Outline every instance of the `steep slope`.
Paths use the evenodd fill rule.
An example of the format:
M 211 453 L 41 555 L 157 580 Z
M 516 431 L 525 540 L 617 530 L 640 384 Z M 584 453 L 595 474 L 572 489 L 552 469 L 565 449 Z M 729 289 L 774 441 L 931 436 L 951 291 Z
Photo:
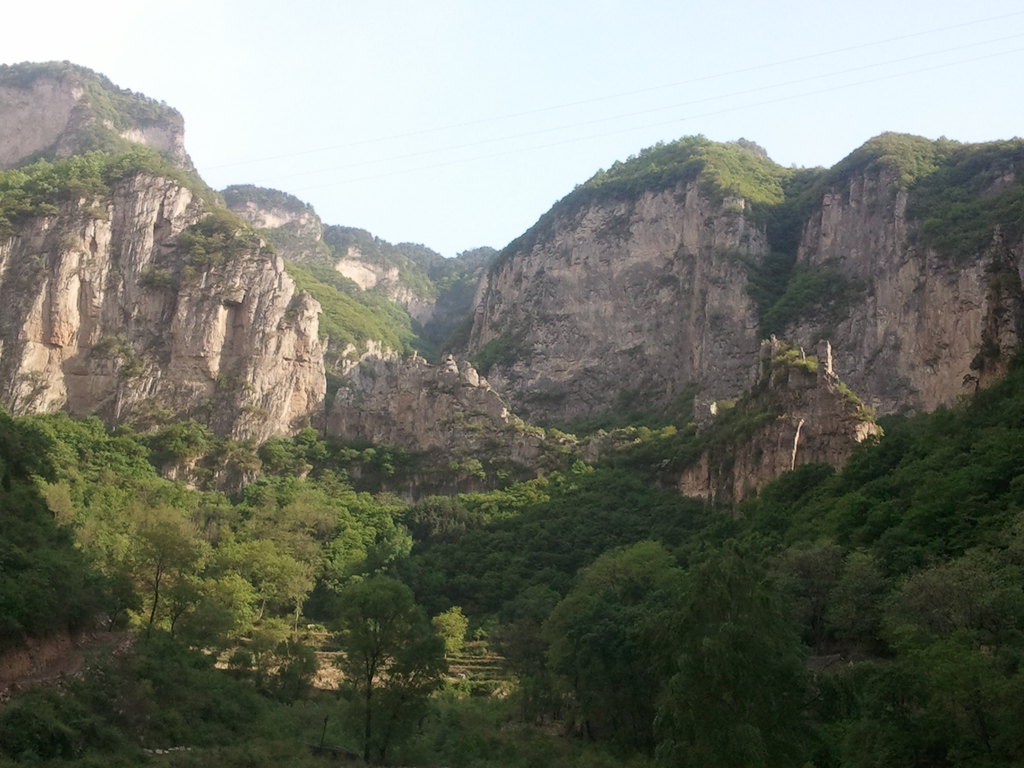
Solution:
M 62 158 L 95 150 L 111 151 L 122 150 L 135 143 L 150 146 L 177 166 L 191 170 L 193 166 L 184 148 L 184 124 L 181 114 L 164 104 L 116 86 L 105 77 L 85 68 L 64 61 L 38 64 L 0 65 L 0 170 L 13 168 L 33 160 Z
M 443 466 L 457 460 L 475 459 L 478 466 L 482 460 L 492 469 L 516 464 L 520 469 L 537 467 L 545 446 L 545 431 L 528 427 L 510 411 L 506 402 L 468 362 L 457 363 L 450 355 L 437 367 L 415 354 L 406 358 L 366 358 L 350 372 L 334 400 L 327 422 L 326 433 L 350 441 L 365 441 L 388 445 L 396 445 L 427 454 Z
M 268 239 L 286 261 L 306 262 L 329 261 L 329 250 L 323 240 L 324 225 L 312 206 L 287 193 L 277 190 L 249 185 L 233 185 L 221 191 L 226 206 L 254 227 L 265 232 Z
M 936 408 L 991 382 L 1001 374 L 1021 339 L 1024 305 L 1021 276 L 1024 271 L 1024 178 L 1021 171 L 1024 143 L 1019 140 L 971 146 L 888 133 L 868 142 L 836 167 L 817 192 L 799 244 L 797 267 L 804 279 L 819 276 L 821 286 L 845 284 L 842 300 L 822 303 L 812 290 L 802 298 L 801 316 L 788 324 L 784 334 L 803 345 L 826 334 L 836 346 L 839 374 L 881 413 Z
M 477 287 L 489 261 L 497 254 L 492 248 L 478 248 L 447 258 L 425 246 L 411 243 L 392 244 L 362 229 L 324 224 L 310 205 L 285 192 L 248 185 L 234 185 L 222 191 L 228 207 L 262 232 L 292 266 L 292 271 L 321 302 L 335 332 L 330 335 L 328 357 L 337 360 L 351 360 L 366 352 L 372 345 L 399 353 L 414 348 L 438 362 L 445 342 L 471 312 Z M 378 318 L 377 324 L 365 317 L 353 324 L 351 316 L 368 314 Z M 369 327 L 375 324 L 388 330 L 375 337 Z M 396 306 L 408 317 L 403 320 L 394 311 Z M 354 326 L 339 334 L 341 323 Z
M 488 276 L 474 319 L 467 349 L 493 383 L 525 417 L 559 423 L 610 411 L 637 397 L 655 410 L 695 387 L 701 394 L 715 399 L 735 396 L 752 382 L 759 340 L 757 307 L 746 291 L 748 264 L 759 262 L 769 250 L 765 228 L 756 215 L 756 209 L 782 200 L 783 171 L 747 142 L 722 146 L 697 137 L 650 149 L 597 175 L 553 207 L 534 228 L 506 248 Z
M 872 415 L 835 374 L 831 345 L 826 341 L 820 342 L 814 355 L 788 347 L 774 338 L 761 344 L 758 378 L 751 391 L 729 406 L 735 410 L 723 415 L 723 420 L 731 423 L 709 425 L 710 443 L 679 475 L 678 488 L 683 494 L 726 503 L 742 501 L 785 473 L 805 464 L 820 463 L 842 468 L 859 442 L 881 434 Z
M 934 408 L 998 379 L 1020 342 L 1024 321 L 1024 179 L 1020 171 L 1024 148 L 1020 140 L 974 145 L 886 133 L 870 141 L 831 170 L 781 169 L 747 141 L 725 146 L 696 137 L 654 147 L 595 176 L 552 208 L 530 231 L 507 247 L 490 272 L 477 307 L 466 350 L 479 368 L 527 419 L 561 423 L 619 412 L 666 412 L 695 392 L 699 401 L 734 397 L 753 382 L 758 341 L 773 334 L 809 349 L 826 337 L 836 346 L 838 374 L 880 414 Z
M 0 231 L 0 399 L 14 414 L 65 409 L 77 415 L 98 414 L 110 423 L 120 423 L 144 412 L 164 414 L 163 418 L 194 416 L 209 424 L 219 435 L 260 440 L 295 429 L 318 416 L 325 396 L 322 351 L 317 335 L 318 304 L 309 296 L 297 292 L 280 259 L 265 251 L 259 239 L 230 213 L 211 205 L 179 180 L 162 174 L 153 155 L 137 154 L 124 157 L 94 154 L 4 174 L 0 187 L 0 224 L 7 223 L 7 232 Z

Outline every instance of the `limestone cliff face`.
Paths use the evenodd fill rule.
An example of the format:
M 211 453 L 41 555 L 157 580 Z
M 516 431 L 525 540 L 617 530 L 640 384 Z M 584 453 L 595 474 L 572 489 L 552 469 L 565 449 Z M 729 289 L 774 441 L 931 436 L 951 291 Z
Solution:
M 0 66 L 0 163 L 0 169 L 13 168 L 29 160 L 41 157 L 60 158 L 96 149 L 109 149 L 111 140 L 119 139 L 152 147 L 180 167 L 193 168 L 184 146 L 184 123 L 180 114 L 166 105 L 117 87 L 104 77 L 84 68 L 65 63 Z
M 206 267 L 189 265 L 178 236 L 204 216 L 204 205 L 191 191 L 168 179 L 140 173 L 115 184 L 109 200 L 65 203 L 57 214 L 27 219 L 13 236 L 0 244 L 0 400 L 15 414 L 65 409 L 76 415 L 96 414 L 115 424 L 143 414 L 198 418 L 226 437 L 260 439 L 290 431 L 317 417 L 323 403 L 325 387 L 321 345 L 317 338 L 319 305 L 306 294 L 297 295 L 280 259 L 255 248 Z
M 543 431 L 530 429 L 511 413 L 506 402 L 468 362 L 457 363 L 450 355 L 440 366 L 434 366 L 415 355 L 411 357 L 368 357 L 348 372 L 345 382 L 336 395 L 327 422 L 327 433 L 348 440 L 365 440 L 380 444 L 396 445 L 419 452 L 442 454 L 446 457 L 475 457 L 489 460 L 497 458 L 525 465 L 533 465 L 542 451 Z
M 908 215 L 908 195 L 893 170 L 876 166 L 844 178 L 827 188 L 804 228 L 797 263 L 827 270 L 854 287 L 843 307 L 828 307 L 788 328 L 785 337 L 807 346 L 824 334 L 832 339 L 838 357 L 837 372 L 880 413 L 933 409 L 973 391 L 1003 373 L 1005 365 L 1019 345 L 1024 306 L 1021 278 L 1024 273 L 1024 245 L 1019 238 L 1005 238 L 999 228 L 992 230 L 990 244 L 979 253 L 950 256 L 927 246 L 920 233 L 920 222 Z M 1007 180 L 1002 173 L 988 193 Z
M 759 377 L 750 394 L 743 397 L 733 411 L 717 417 L 749 425 L 737 438 L 709 447 L 679 475 L 677 487 L 685 495 L 723 502 L 737 502 L 757 491 L 785 472 L 808 463 L 825 463 L 837 467 L 843 466 L 857 444 L 880 431 L 856 397 L 842 385 L 834 372 L 830 346 L 826 341 L 819 345 L 817 357 L 809 357 L 772 339 L 761 344 Z
M 375 290 L 402 307 L 421 325 L 429 322 L 435 310 L 436 291 L 416 291 L 411 288 L 398 265 L 380 256 L 395 248 L 364 231 L 340 227 L 326 227 L 311 206 L 285 192 L 248 185 L 235 185 L 222 191 L 228 207 L 255 227 L 265 230 L 284 259 L 301 264 L 313 263 L 328 264 L 344 277 L 350 279 L 363 291 Z M 357 241 L 363 241 L 373 253 L 364 252 Z M 404 259 L 407 272 L 415 266 Z M 354 238 L 350 233 L 359 233 Z
M 223 190 L 222 194 L 229 209 L 256 228 L 271 231 L 277 251 L 286 260 L 298 262 L 314 261 L 329 258 L 328 249 L 323 242 L 324 225 L 312 206 L 285 192 L 248 185 L 234 185 Z
M 403 282 L 401 271 L 397 266 L 376 262 L 369 258 L 356 246 L 348 246 L 343 253 L 335 255 L 334 268 L 338 273 L 354 282 L 363 290 L 376 289 L 390 300 L 402 306 L 414 320 L 421 324 L 427 324 L 432 317 L 435 309 L 436 295 L 418 293 Z
M 767 249 L 764 233 L 745 218 L 743 199 L 708 200 L 697 180 L 662 191 L 648 192 L 621 202 L 592 205 L 564 215 L 555 209 L 548 231 L 514 249 L 491 271 L 476 308 L 469 344 L 470 354 L 495 360 L 486 372 L 495 387 L 528 419 L 565 422 L 577 417 L 607 413 L 637 395 L 647 408 L 666 404 L 692 385 L 712 399 L 734 396 L 751 384 L 759 341 L 757 310 L 747 293 L 744 258 L 759 259 Z

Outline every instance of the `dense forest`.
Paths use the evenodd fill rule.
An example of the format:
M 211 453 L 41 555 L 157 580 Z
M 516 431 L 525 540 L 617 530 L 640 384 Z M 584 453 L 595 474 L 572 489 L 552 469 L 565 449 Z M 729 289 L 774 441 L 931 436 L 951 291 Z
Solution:
M 7 651 L 67 631 L 103 646 L 127 636 L 130 650 L 96 655 L 81 674 L 19 692 L 0 709 L 0 749 L 6 761 L 51 765 L 136 765 L 146 754 L 166 765 L 320 764 L 309 745 L 342 748 L 370 762 L 464 766 L 709 766 L 1011 765 L 1023 758 L 1024 646 L 1024 365 L 1016 365 L 1004 381 L 949 410 L 884 420 L 885 437 L 861 448 L 841 472 L 822 465 L 803 466 L 737 507 L 719 509 L 659 487 L 658 469 L 684 441 L 679 431 L 642 429 L 612 457 L 492 491 L 404 502 L 392 495 L 353 489 L 352 469 L 376 461 L 376 451 L 326 442 L 310 430 L 258 446 L 215 440 L 198 424 L 110 433 L 97 421 L 42 414 L 0 421 L 0 487 L 4 532 L 0 577 L 0 640 Z M 188 466 L 194 474 L 234 471 L 241 491 L 227 494 L 164 478 Z M 386 461 L 378 477 L 404 470 Z
M 843 467 L 805 463 L 735 504 L 682 496 L 678 474 L 709 451 L 728 465 L 729 452 L 777 416 L 748 393 L 713 403 L 716 415 L 697 428 L 694 385 L 683 385 L 657 408 L 626 380 L 613 410 L 543 427 L 517 421 L 506 434 L 544 444 L 530 466 L 495 461 L 486 448 L 468 459 L 324 437 L 307 411 L 263 442 L 230 439 L 149 397 L 109 424 L 14 403 L 0 416 L 0 766 L 314 766 L 328 761 L 464 768 L 992 767 L 1024 764 L 1024 357 L 1019 351 L 1003 378 L 935 412 L 884 417 Z M 447 260 L 422 245 L 388 243 L 361 229 L 322 225 L 308 205 L 285 193 L 244 185 L 213 192 L 187 164 L 120 136 L 134 124 L 181 121 L 176 112 L 98 78 L 84 91 L 93 117 L 71 158 L 40 150 L 0 176 L 0 246 L 19 240 L 29 222 L 45 233 L 63 208 L 82 226 L 110 219 L 113 188 L 135 177 L 166 177 L 191 190 L 197 213 L 173 238 L 157 241 L 162 219 L 139 229 L 159 256 L 139 274 L 142 289 L 205 291 L 209 270 L 247 254 L 289 261 L 276 288 L 309 292 L 319 304 L 328 402 L 346 385 L 345 374 L 370 348 L 439 360 L 447 350 L 466 350 L 477 284 L 589 206 L 695 183 L 703 196 L 763 230 L 767 251 L 756 259 L 738 252 L 740 282 L 757 311 L 748 328 L 764 339 L 813 314 L 826 327 L 869 289 L 833 265 L 796 262 L 809 206 L 842 179 L 871 168 L 885 168 L 930 259 L 962 266 L 992 245 L 1020 241 L 1023 186 L 1014 173 L 1024 150 L 1021 140 L 974 145 L 895 134 L 877 136 L 832 169 L 781 168 L 752 142 L 715 143 L 699 136 L 655 146 L 593 175 L 502 252 L 480 248 Z M 142 378 L 142 361 L 120 329 L 81 349 L 112 364 L 97 368 L 107 384 Z M 508 329 L 472 353 L 481 374 L 524 358 L 523 337 Z M 985 360 L 1006 362 L 997 332 L 1016 304 L 995 302 L 969 381 L 980 386 Z M 261 229 L 238 213 L 250 203 L 309 217 L 314 234 L 284 227 Z M 0 83 L 22 87 L 38 75 L 88 77 L 71 64 L 0 68 Z M 985 274 L 989 294 L 1021 297 L 1020 276 L 999 257 Z M 776 340 L 771 364 L 817 371 L 819 360 Z M 337 269 L 351 255 L 381 280 L 365 290 Z M 214 301 L 226 333 L 237 324 L 243 290 Z M 233 384 L 226 366 L 241 350 L 217 346 L 216 386 Z M 867 422 L 871 411 L 836 378 L 838 395 Z M 490 489 L 405 498 L 393 491 L 428 488 Z M 46 254 L 28 253 L 31 282 L 42 275 Z M 30 333 L 12 325 L 7 361 Z M 13 384 L 48 385 L 34 368 Z M 70 282 L 100 249 L 94 237 Z M 92 284 L 67 304 L 90 304 Z M 409 309 L 429 299 L 433 314 Z

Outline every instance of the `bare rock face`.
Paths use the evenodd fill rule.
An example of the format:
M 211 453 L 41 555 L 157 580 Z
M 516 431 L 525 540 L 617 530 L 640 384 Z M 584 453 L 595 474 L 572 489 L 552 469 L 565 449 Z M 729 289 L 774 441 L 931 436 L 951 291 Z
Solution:
M 317 335 L 319 305 L 306 294 L 298 294 L 280 259 L 256 248 L 213 265 L 191 267 L 179 244 L 179 234 L 202 218 L 205 206 L 192 192 L 171 180 L 142 173 L 117 183 L 108 202 L 85 200 L 64 204 L 57 214 L 28 219 L 13 236 L 0 244 L 0 401 L 15 414 L 65 409 L 76 415 L 97 414 L 113 425 L 140 416 L 193 417 L 210 425 L 219 435 L 257 440 L 292 431 L 316 418 L 324 403 L 325 383 L 321 345 Z
M 436 295 L 421 295 L 402 282 L 402 274 L 397 266 L 377 263 L 367 258 L 357 246 L 349 246 L 334 263 L 334 268 L 338 273 L 354 282 L 363 290 L 376 289 L 390 300 L 402 306 L 414 320 L 421 324 L 429 322 L 434 313 L 436 302 Z
M 180 167 L 192 170 L 193 166 L 184 146 L 184 123 L 181 114 L 165 105 L 118 87 L 93 71 L 66 63 L 0 65 L 0 169 L 14 168 L 30 160 L 42 157 L 50 159 L 67 157 L 96 149 L 108 149 L 112 139 L 150 146 Z
M 312 206 L 287 193 L 276 190 L 248 185 L 234 185 L 223 190 L 222 194 L 229 209 L 256 228 L 273 231 L 274 243 L 281 256 L 290 261 L 302 262 L 328 258 L 328 250 L 323 241 L 324 225 Z
M 350 371 L 335 398 L 327 422 L 327 433 L 348 440 L 366 440 L 377 444 L 396 445 L 419 452 L 436 452 L 449 457 L 498 457 L 525 465 L 533 464 L 541 452 L 544 432 L 526 427 L 509 409 L 508 404 L 468 362 L 457 362 L 449 355 L 440 366 L 432 366 L 416 354 L 409 358 L 389 357 L 367 357 Z
M 838 467 L 843 466 L 856 446 L 867 438 L 880 434 L 878 427 L 857 397 L 844 386 L 834 372 L 831 347 L 826 341 L 819 344 L 816 357 L 786 346 L 774 339 L 761 343 L 759 378 L 751 392 L 736 404 L 735 410 L 718 416 L 749 426 L 734 440 L 707 448 L 679 477 L 677 486 L 682 494 L 722 502 L 737 502 L 757 491 L 785 472 L 810 463 L 823 463 Z
M 525 418 L 559 423 L 608 412 L 635 396 L 651 407 L 664 406 L 692 386 L 709 398 L 733 397 L 751 384 L 759 341 L 757 309 L 746 291 L 747 274 L 743 259 L 758 259 L 768 250 L 764 233 L 746 219 L 743 199 L 709 200 L 697 180 L 667 190 L 641 194 L 630 200 L 589 206 L 570 214 L 556 214 L 547 232 L 508 254 L 492 270 L 478 300 L 468 349 L 475 359 L 492 361 L 486 375 Z
M 932 409 L 949 403 L 1002 375 L 1010 358 L 1019 346 L 1024 315 L 1024 291 L 1020 288 L 1024 271 L 1024 244 L 1018 239 L 1008 242 L 999 229 L 992 231 L 990 244 L 981 253 L 950 256 L 927 246 L 920 235 L 920 223 L 908 215 L 908 194 L 891 168 L 875 167 L 842 179 L 826 190 L 804 229 L 797 263 L 830 270 L 855 287 L 845 307 L 833 307 L 802 320 L 787 330 L 785 337 L 805 346 L 825 334 L 832 339 L 839 361 L 837 372 L 879 413 Z M 1006 183 L 1005 175 L 999 175 L 988 194 L 995 194 L 997 185 Z

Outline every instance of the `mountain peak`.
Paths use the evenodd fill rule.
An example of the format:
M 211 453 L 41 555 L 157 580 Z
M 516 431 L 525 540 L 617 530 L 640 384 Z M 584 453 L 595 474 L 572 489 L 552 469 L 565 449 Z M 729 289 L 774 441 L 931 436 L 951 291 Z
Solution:
M 62 158 L 94 150 L 119 151 L 132 144 L 151 146 L 174 164 L 190 171 L 195 169 L 184 147 L 184 122 L 180 113 L 163 103 L 117 86 L 106 77 L 87 68 L 65 61 L 0 65 L 0 134 L 6 138 L 0 147 L 0 169 L 9 169 L 40 159 Z

